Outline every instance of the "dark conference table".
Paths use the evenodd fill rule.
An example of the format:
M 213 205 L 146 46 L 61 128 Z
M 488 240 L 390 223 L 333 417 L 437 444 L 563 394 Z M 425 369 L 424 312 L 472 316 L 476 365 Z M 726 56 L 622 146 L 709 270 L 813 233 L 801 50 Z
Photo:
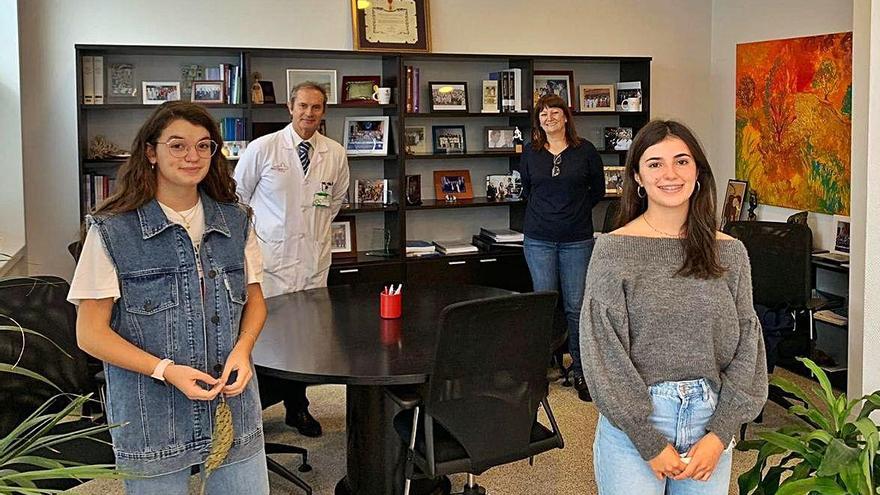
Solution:
M 261 373 L 305 382 L 346 384 L 347 475 L 336 486 L 336 494 L 383 495 L 402 493 L 405 448 L 392 426 L 392 419 L 399 409 L 384 395 L 383 386 L 425 383 L 433 364 L 437 326 L 441 310 L 451 303 L 510 294 L 507 290 L 477 286 L 404 288 L 402 318 L 386 321 L 379 317 L 379 286 L 372 284 L 328 287 L 286 294 L 267 299 L 268 319 L 253 352 L 254 363 Z M 436 482 L 429 487 L 423 482 L 414 484 L 412 493 L 430 493 L 436 490 Z

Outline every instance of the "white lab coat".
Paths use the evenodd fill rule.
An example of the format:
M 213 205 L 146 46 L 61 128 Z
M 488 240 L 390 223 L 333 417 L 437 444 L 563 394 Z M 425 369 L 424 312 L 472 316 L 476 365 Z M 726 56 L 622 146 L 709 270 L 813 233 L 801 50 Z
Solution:
M 340 144 L 316 132 L 308 174 L 305 178 L 294 144 L 293 128 L 291 123 L 280 131 L 258 138 L 248 145 L 238 162 L 234 174 L 240 200 L 253 208 L 256 232 L 262 249 L 265 270 L 262 288 L 266 297 L 313 288 L 326 286 L 331 261 L 330 224 L 342 205 L 349 186 L 349 167 L 344 149 Z M 318 207 L 313 205 L 315 194 L 323 189 L 330 194 L 331 207 Z

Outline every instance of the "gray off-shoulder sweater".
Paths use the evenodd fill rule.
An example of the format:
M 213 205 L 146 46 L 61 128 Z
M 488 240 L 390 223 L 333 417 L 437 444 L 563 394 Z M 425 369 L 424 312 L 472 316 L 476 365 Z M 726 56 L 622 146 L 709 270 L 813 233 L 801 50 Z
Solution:
M 596 241 L 589 267 L 580 321 L 580 341 L 584 374 L 597 408 L 613 424 L 627 434 L 645 461 L 657 456 L 669 442 L 648 420 L 653 408 L 647 387 L 659 382 L 706 378 L 719 396 L 717 407 L 707 427 L 726 444 L 734 437 L 740 425 L 753 419 L 759 414 L 767 398 L 768 384 L 765 353 L 761 330 L 753 307 L 750 265 L 745 246 L 739 240 L 718 240 L 720 262 L 727 272 L 718 279 L 700 279 L 675 275 L 684 260 L 684 249 L 678 239 L 639 237 L 606 234 Z

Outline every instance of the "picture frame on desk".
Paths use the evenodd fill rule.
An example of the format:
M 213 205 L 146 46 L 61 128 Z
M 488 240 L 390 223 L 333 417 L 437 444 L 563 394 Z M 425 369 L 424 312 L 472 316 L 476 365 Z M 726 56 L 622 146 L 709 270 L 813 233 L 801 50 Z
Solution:
M 615 151 L 628 151 L 632 143 L 633 135 L 633 127 L 606 127 L 604 130 L 604 151 L 608 152 Z
M 498 95 L 499 81 L 495 80 L 482 80 L 482 104 L 481 113 L 500 113 L 500 108 L 498 100 Z
M 624 173 L 625 167 L 621 166 L 604 166 L 605 188 L 605 194 L 608 195 L 618 196 L 622 193 Z
M 615 84 L 607 84 L 605 85 L 579 85 L 578 88 L 580 107 L 581 112 L 615 112 Z
M 438 170 L 433 172 L 434 177 L 435 197 L 438 201 L 449 198 L 453 200 L 464 199 L 471 199 L 474 197 L 470 174 L 470 170 Z
M 353 39 L 354 49 L 358 51 L 431 52 L 429 0 L 386 0 L 378 2 L 364 2 L 357 0 L 351 0 Z
M 372 96 L 375 90 L 380 84 L 381 78 L 377 75 L 373 76 L 343 76 L 342 81 L 342 103 L 352 105 L 375 106 L 376 102 Z
M 432 127 L 433 145 L 433 153 L 465 153 L 467 148 L 466 145 L 466 134 L 464 125 L 438 125 Z
M 389 116 L 367 116 L 361 117 L 350 116 L 345 118 L 345 125 L 343 145 L 348 156 L 387 156 L 390 130 Z
M 290 101 L 291 93 L 292 89 L 297 85 L 306 82 L 312 82 L 322 87 L 325 91 L 327 95 L 327 104 L 338 104 L 337 89 L 337 71 L 330 69 L 286 69 L 287 88 L 286 99 L 285 103 Z
M 180 100 L 180 81 L 142 81 L 142 103 L 146 105 L 159 105 L 168 101 L 176 101 Z
M 515 138 L 516 127 L 512 126 L 484 126 L 485 150 L 491 152 L 515 152 Z
M 720 230 L 724 231 L 730 223 L 739 221 L 746 198 L 748 190 L 748 181 L 744 180 L 729 179 L 728 182 L 723 203 Z
M 422 204 L 421 193 L 421 175 L 406 175 L 405 201 L 407 206 L 418 206 Z
M 561 97 L 567 104 L 570 108 L 574 109 L 575 96 L 573 87 L 574 81 L 573 71 L 569 70 L 535 70 L 533 76 L 533 105 L 537 104 L 538 100 L 542 97 L 550 94 L 554 94 Z
M 429 153 L 427 137 L 427 128 L 424 126 L 406 126 L 404 131 L 405 137 L 405 150 L 406 154 L 411 155 Z
M 848 255 L 850 252 L 850 227 L 851 223 L 850 216 L 834 215 L 833 220 L 835 239 L 834 249 L 832 251 L 833 253 L 844 254 Z
M 267 80 L 255 80 L 252 86 L 251 103 L 255 105 L 275 104 L 276 100 L 273 81 Z
M 461 81 L 444 82 L 433 81 L 429 83 L 429 89 L 431 97 L 430 112 L 468 112 L 468 101 L 467 82 Z
M 225 82 L 221 80 L 198 80 L 192 82 L 191 89 L 191 102 L 207 104 L 216 103 L 225 103 Z
M 136 97 L 137 89 L 134 80 L 134 65 L 130 63 L 110 63 L 108 66 L 108 76 L 109 96 L 115 98 L 131 98 Z
M 331 222 L 331 259 L 342 259 L 357 258 L 356 229 L 355 216 L 338 216 Z

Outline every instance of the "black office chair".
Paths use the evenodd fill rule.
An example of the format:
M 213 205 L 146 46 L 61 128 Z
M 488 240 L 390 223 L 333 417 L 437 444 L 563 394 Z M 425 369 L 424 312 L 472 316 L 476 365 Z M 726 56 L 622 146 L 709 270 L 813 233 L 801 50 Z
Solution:
M 451 304 L 441 312 L 433 369 L 426 385 L 417 394 L 410 388 L 389 387 L 387 394 L 405 410 L 394 418 L 394 428 L 408 447 L 405 471 L 405 495 L 409 493 L 411 480 L 426 477 L 433 478 L 467 471 L 469 479 L 464 494 L 486 493 L 474 482 L 474 477 L 495 466 L 527 458 L 555 448 L 563 448 L 564 442 L 547 400 L 548 388 L 546 365 L 550 356 L 551 324 L 557 297 L 555 293 L 527 293 Z M 549 428 L 537 421 L 538 406 L 543 406 L 550 424 Z
M 268 470 L 277 474 L 300 488 L 308 495 L 312 495 L 312 488 L 307 483 L 294 473 L 270 457 L 270 455 L 281 454 L 293 454 L 302 456 L 302 462 L 298 468 L 298 472 L 308 472 L 313 469 L 308 462 L 308 450 L 298 446 L 265 441 L 265 450 Z M 283 387 L 285 380 L 263 374 L 258 372 L 257 380 L 259 384 L 261 404 L 264 409 L 281 401 L 281 399 L 273 392 Z
M 64 279 L 50 276 L 8 278 L 0 281 L 0 325 L 11 327 L 22 327 L 39 333 L 46 338 L 13 330 L 0 331 L 0 362 L 11 364 L 17 362 L 20 367 L 40 373 L 65 393 L 80 395 L 98 392 L 98 387 L 89 371 L 85 354 L 77 347 L 75 331 L 76 315 L 74 306 L 66 301 L 70 286 Z M 0 437 L 4 437 L 46 401 L 59 394 L 58 389 L 32 378 L 12 373 L 3 373 L 0 377 Z M 105 432 L 94 437 L 107 443 L 101 443 L 85 438 L 69 441 L 49 449 L 42 449 L 37 455 L 92 464 L 114 464 L 115 460 L 110 443 L 109 433 Z M 103 424 L 103 417 L 97 422 L 91 418 L 84 417 L 78 420 L 62 423 L 51 430 L 52 435 L 91 427 Z M 37 482 L 40 488 L 64 490 L 80 484 L 75 480 L 45 480 Z M 57 397 L 47 412 L 52 413 L 60 411 L 70 402 L 67 397 Z M 33 468 L 22 466 L 21 471 Z

